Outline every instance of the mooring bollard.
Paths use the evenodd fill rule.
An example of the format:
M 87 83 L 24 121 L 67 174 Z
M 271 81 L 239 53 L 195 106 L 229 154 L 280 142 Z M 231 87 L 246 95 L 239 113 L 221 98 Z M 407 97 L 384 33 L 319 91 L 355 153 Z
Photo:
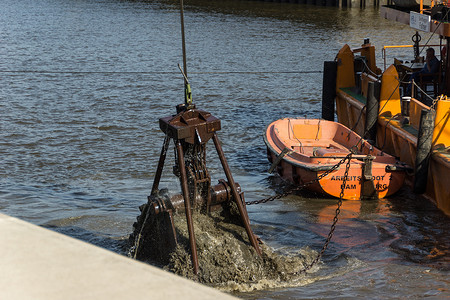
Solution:
M 421 112 L 421 115 L 419 129 L 417 140 L 417 146 L 415 163 L 414 170 L 414 179 L 413 192 L 420 194 L 425 193 L 427 184 L 428 176 L 428 171 L 429 161 L 431 153 L 433 132 L 435 119 L 435 111 L 432 109 L 428 110 L 424 108 Z

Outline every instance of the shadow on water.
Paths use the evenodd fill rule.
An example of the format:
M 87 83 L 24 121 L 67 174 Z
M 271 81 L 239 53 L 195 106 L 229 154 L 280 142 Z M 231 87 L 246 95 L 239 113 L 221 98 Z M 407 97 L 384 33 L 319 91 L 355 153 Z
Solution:
M 366 260 L 394 260 L 401 264 L 417 264 L 443 271 L 450 271 L 450 237 L 446 234 L 450 225 L 450 219 L 439 210 L 429 201 L 412 193 L 408 187 L 404 187 L 394 197 L 387 199 L 360 201 L 343 201 L 338 218 L 339 220 L 329 248 L 323 257 L 326 263 L 332 263 L 341 254 L 345 253 Z M 284 204 L 292 206 L 284 209 L 296 215 L 296 222 L 303 224 L 303 227 L 289 227 L 296 230 L 306 230 L 314 233 L 316 237 L 307 236 L 317 248 L 327 236 L 333 219 L 336 214 L 337 199 L 327 199 L 322 196 L 305 190 L 303 190 L 281 200 Z M 292 187 L 277 176 L 269 177 L 271 188 L 277 193 L 281 193 Z M 368 250 L 377 254 L 367 258 Z M 297 242 L 300 238 L 305 233 L 297 233 Z M 290 223 L 289 218 L 283 218 Z
M 350 11 L 350 9 L 342 8 L 300 4 L 285 3 L 265 1 L 253 1 L 231 0 L 219 1 L 197 0 L 184 1 L 184 8 L 186 12 L 204 12 L 208 13 L 251 17 L 270 18 L 274 18 L 280 20 L 290 20 L 302 23 L 313 24 L 319 28 L 340 26 L 344 26 L 349 20 L 343 16 L 339 11 Z M 158 2 L 178 11 L 180 1 L 176 0 L 159 0 Z M 315 17 L 318 13 L 322 15 L 322 18 Z M 361 10 L 355 10 L 355 13 L 361 13 Z M 145 1 L 132 1 L 135 2 L 147 2 Z
M 388 236 L 396 233 L 396 239 L 388 246 L 405 260 L 446 271 L 450 271 L 450 237 L 448 234 L 448 228 L 450 228 L 450 219 L 433 205 L 429 200 L 416 196 L 409 191 L 390 200 L 393 209 L 396 213 L 391 215 L 389 219 L 378 229 Z
M 272 20 L 287 21 L 291 22 L 297 27 L 312 30 L 318 30 L 318 38 L 320 38 L 320 31 L 325 30 L 344 30 L 351 25 L 352 16 L 364 15 L 368 18 L 378 18 L 378 10 L 369 9 L 365 10 L 312 5 L 274 2 L 268 1 L 257 1 L 227 0 L 223 1 L 215 0 L 211 1 L 205 0 L 190 0 L 184 2 L 184 10 L 187 17 L 185 21 L 189 32 L 189 13 L 205 13 L 205 18 L 209 18 L 213 15 L 220 18 L 228 15 L 232 16 L 253 18 L 268 18 Z M 156 1 L 142 0 L 128 0 L 126 1 L 142 4 L 158 4 L 160 9 L 178 11 L 180 8 L 180 0 L 160 0 Z M 245 24 L 244 20 L 240 18 L 238 26 L 242 26 L 249 30 L 249 24 Z M 276 30 L 275 27 L 270 30 Z
M 84 228 L 77 226 L 60 226 L 48 224 L 45 224 L 41 226 L 51 230 L 71 237 L 94 245 L 123 255 L 126 255 L 129 246 L 128 237 L 129 236 L 116 238 L 107 236 L 95 231 L 90 231 Z

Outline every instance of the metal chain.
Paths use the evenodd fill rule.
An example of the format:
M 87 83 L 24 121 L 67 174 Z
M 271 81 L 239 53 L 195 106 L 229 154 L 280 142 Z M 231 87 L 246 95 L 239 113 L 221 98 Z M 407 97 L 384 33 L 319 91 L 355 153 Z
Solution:
M 320 259 L 326 250 L 331 240 L 334 233 L 340 212 L 341 207 L 344 194 L 345 187 L 351 162 L 351 157 L 352 153 L 350 153 L 345 159 L 349 158 L 348 159 L 346 166 L 346 170 L 345 170 L 343 182 L 341 188 L 340 196 L 337 205 L 336 211 L 330 231 L 324 244 L 320 252 L 314 260 L 302 270 L 297 272 L 293 273 L 293 275 L 297 275 L 303 273 L 305 273 L 313 267 Z
M 287 192 L 263 199 L 249 202 L 244 202 L 249 205 L 264 203 L 278 199 L 284 197 L 302 189 L 310 185 L 315 182 L 317 182 L 335 170 L 347 160 L 346 168 L 344 174 L 344 178 L 341 187 L 340 195 L 338 200 L 334 218 L 330 230 L 323 246 L 321 250 L 315 259 L 308 265 L 301 270 L 290 274 L 291 275 L 297 275 L 305 273 L 313 267 L 320 259 L 323 255 L 327 248 L 332 238 L 338 221 L 338 217 L 340 213 L 340 209 L 342 205 L 342 202 L 344 195 L 345 186 L 346 184 L 351 163 L 351 160 L 353 152 L 351 150 L 350 153 L 330 169 L 320 175 L 315 179 L 304 184 L 298 187 L 291 189 Z
M 328 175 L 335 170 L 341 165 L 346 161 L 344 160 L 350 159 L 352 152 L 350 152 L 347 156 L 341 159 L 338 163 L 328 170 L 320 175 L 315 179 L 305 183 L 301 185 L 290 189 L 286 192 L 279 194 L 266 198 L 259 200 L 245 202 L 246 205 L 252 205 L 270 202 L 287 196 L 297 191 L 299 191 L 320 180 Z
M 436 105 L 438 101 L 443 100 L 444 100 L 444 95 L 440 95 L 442 96 L 439 96 L 435 99 L 433 101 L 430 107 L 432 109 L 436 109 Z

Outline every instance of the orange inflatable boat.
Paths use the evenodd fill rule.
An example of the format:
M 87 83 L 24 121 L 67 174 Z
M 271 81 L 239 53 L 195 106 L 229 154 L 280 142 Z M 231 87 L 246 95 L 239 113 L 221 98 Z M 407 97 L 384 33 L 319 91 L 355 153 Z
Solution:
M 295 184 L 300 185 L 313 181 L 307 188 L 313 191 L 339 197 L 343 183 L 346 169 L 347 160 L 333 171 L 332 168 L 348 155 L 351 148 L 353 153 L 344 188 L 343 198 L 349 200 L 373 199 L 386 197 L 395 193 L 403 186 L 405 178 L 405 171 L 409 168 L 404 164 L 400 163 L 393 157 L 372 146 L 358 135 L 340 123 L 316 119 L 290 119 L 286 118 L 275 121 L 268 126 L 264 135 L 264 139 L 267 146 L 269 160 L 272 164 L 271 170 L 276 168 L 281 177 Z M 326 172 L 330 173 L 318 180 Z

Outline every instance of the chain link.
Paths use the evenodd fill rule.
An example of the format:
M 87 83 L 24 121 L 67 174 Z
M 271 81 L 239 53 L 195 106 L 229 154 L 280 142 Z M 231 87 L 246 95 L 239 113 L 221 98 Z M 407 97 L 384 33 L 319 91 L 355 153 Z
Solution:
M 339 166 L 343 164 L 346 160 L 351 158 L 352 152 L 350 152 L 347 156 L 341 159 L 338 163 L 333 166 L 328 170 L 320 175 L 315 179 L 308 182 L 304 183 L 301 185 L 290 189 L 286 192 L 262 199 L 253 201 L 245 202 L 246 205 L 253 205 L 270 202 L 287 196 L 297 191 L 299 191 L 309 186 L 314 183 L 319 181 L 323 178 L 330 174 L 332 172 L 339 168 Z
M 342 205 L 342 202 L 344 194 L 345 187 L 351 162 L 351 158 L 352 154 L 351 152 L 345 159 L 349 158 L 348 159 L 346 166 L 346 170 L 345 170 L 343 182 L 341 186 L 341 190 L 339 199 L 337 205 L 336 212 L 331 226 L 330 231 L 324 244 L 320 252 L 314 260 L 302 270 L 295 273 L 293 274 L 295 275 L 302 274 L 300 273 L 305 273 L 313 267 L 320 259 L 328 247 L 333 235 L 338 221 L 338 217 L 340 213 L 340 209 Z
M 439 96 L 433 100 L 433 101 L 430 107 L 432 109 L 436 109 L 436 105 L 438 101 L 446 99 L 444 100 L 447 100 L 445 96 L 443 95 L 441 95 Z
M 339 199 L 337 203 L 337 206 L 331 227 L 326 240 L 321 250 L 315 259 L 308 265 L 301 270 L 290 274 L 295 275 L 305 273 L 313 267 L 321 258 L 328 247 L 334 233 L 340 212 L 340 209 L 342 205 L 342 199 L 343 201 L 345 187 L 351 163 L 351 160 L 353 152 L 351 151 L 350 153 L 330 169 L 320 175 L 315 179 L 304 184 L 298 187 L 292 189 L 287 192 L 280 194 L 267 198 L 261 200 L 246 202 L 247 205 L 257 204 L 264 203 L 278 199 L 284 197 L 302 189 L 310 185 L 315 182 L 317 182 L 335 170 L 347 160 L 346 168 L 344 174 L 344 178 L 342 183 L 341 188 Z

